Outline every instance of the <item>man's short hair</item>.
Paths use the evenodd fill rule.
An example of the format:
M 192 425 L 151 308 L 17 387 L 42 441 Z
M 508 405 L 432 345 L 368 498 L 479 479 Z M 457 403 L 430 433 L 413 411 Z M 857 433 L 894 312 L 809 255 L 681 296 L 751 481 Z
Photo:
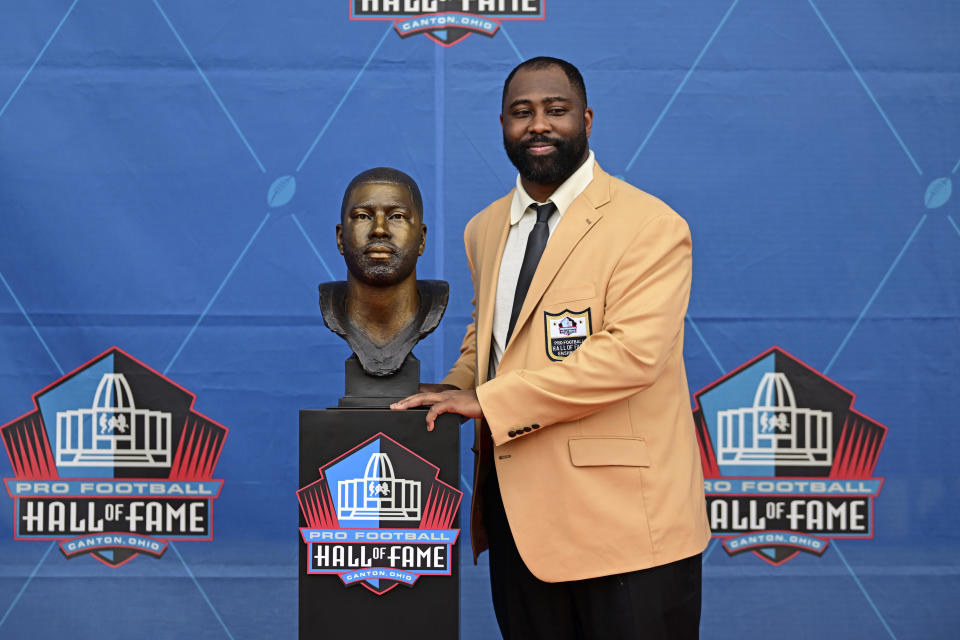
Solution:
M 523 69 L 537 70 L 557 66 L 564 72 L 574 90 L 582 100 L 584 107 L 588 105 L 585 86 L 583 78 L 576 66 L 562 59 L 546 56 L 539 56 L 527 60 L 516 66 L 507 77 L 504 83 L 502 94 L 502 107 L 505 106 L 505 101 L 510 83 L 517 72 Z
M 345 189 L 341 206 L 341 222 L 345 219 L 350 201 L 350 195 L 354 188 L 362 184 L 392 184 L 406 186 L 409 190 L 421 222 L 423 221 L 423 208 L 422 197 L 417 183 L 407 174 L 397 169 L 388 167 L 376 167 L 362 172 L 354 177 Z

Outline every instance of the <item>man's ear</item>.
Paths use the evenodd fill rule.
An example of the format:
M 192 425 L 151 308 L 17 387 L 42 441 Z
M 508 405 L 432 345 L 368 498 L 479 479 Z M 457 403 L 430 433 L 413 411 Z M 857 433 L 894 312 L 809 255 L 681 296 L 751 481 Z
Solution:
M 336 224 L 336 240 L 338 249 L 340 254 L 342 255 L 344 254 L 344 250 L 342 238 L 342 224 Z
M 589 107 L 584 110 L 584 120 L 586 135 L 589 138 L 592 130 L 593 110 Z
M 427 227 L 425 224 L 421 224 L 421 235 L 418 253 L 419 256 L 422 256 L 425 249 L 425 240 L 427 232 Z

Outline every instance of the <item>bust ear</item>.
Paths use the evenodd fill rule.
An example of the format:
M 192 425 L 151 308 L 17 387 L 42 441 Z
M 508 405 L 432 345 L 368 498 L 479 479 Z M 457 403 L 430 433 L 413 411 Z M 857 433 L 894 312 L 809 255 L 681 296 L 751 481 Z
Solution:
M 336 224 L 336 240 L 338 249 L 340 254 L 343 255 L 344 251 L 342 237 L 342 224 Z
M 425 248 L 425 239 L 427 231 L 427 227 L 425 224 L 421 224 L 421 234 L 420 241 L 418 249 L 418 256 L 422 256 L 424 252 Z

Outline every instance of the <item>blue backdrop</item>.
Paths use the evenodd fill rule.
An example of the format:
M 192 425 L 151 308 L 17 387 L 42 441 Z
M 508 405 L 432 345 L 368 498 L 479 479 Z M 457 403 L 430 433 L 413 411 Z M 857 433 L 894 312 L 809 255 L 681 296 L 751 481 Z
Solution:
M 315 285 L 346 276 L 333 236 L 343 187 L 354 174 L 375 164 L 399 167 L 416 177 L 424 196 L 428 244 L 418 275 L 451 282 L 451 302 L 441 328 L 417 348 L 425 380 L 437 380 L 453 361 L 469 314 L 471 291 L 461 234 L 468 217 L 510 188 L 516 174 L 503 153 L 498 119 L 501 82 L 515 63 L 535 55 L 554 55 L 574 61 L 584 73 L 595 120 L 591 144 L 602 167 L 665 200 L 689 221 L 694 239 L 694 278 L 685 349 L 692 392 L 704 387 L 776 344 L 856 394 L 856 408 L 890 429 L 874 475 L 886 479 L 874 506 L 874 539 L 833 542 L 821 558 L 805 554 L 776 567 L 749 553 L 730 557 L 715 540 L 704 554 L 703 638 L 957 638 L 959 478 L 955 456 L 960 440 L 951 409 L 960 391 L 960 213 L 950 191 L 960 166 L 960 4 L 943 0 L 785 0 L 775 3 L 756 0 L 544 0 L 544 20 L 504 20 L 493 37 L 475 34 L 449 47 L 422 35 L 400 38 L 391 21 L 351 21 L 345 1 L 38 0 L 0 3 L 0 424 L 32 410 L 31 394 L 115 345 L 197 395 L 196 410 L 231 429 L 214 476 L 225 480 L 211 541 L 174 543 L 161 560 L 142 556 L 116 569 L 84 556 L 67 560 L 50 541 L 13 541 L 13 499 L 0 512 L 0 638 L 294 638 L 296 634 L 297 411 L 332 405 L 341 394 L 346 344 L 321 326 Z M 495 638 L 484 567 L 463 566 L 462 636 L 471 639 Z M 295 177 L 295 191 L 287 203 L 269 188 L 281 176 Z M 14 477 L 9 459 L 0 455 L 2 477 Z

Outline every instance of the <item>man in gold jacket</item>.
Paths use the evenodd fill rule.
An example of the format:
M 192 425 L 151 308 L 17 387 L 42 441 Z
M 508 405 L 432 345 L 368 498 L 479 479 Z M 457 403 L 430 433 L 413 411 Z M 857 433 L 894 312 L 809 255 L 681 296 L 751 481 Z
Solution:
M 441 385 L 422 385 L 421 392 L 394 405 L 397 410 L 429 404 L 428 429 L 440 413 L 451 412 L 476 418 L 475 465 L 471 528 L 475 556 L 489 547 L 494 608 L 505 639 L 698 638 L 700 607 L 700 555 L 709 539 L 702 474 L 683 360 L 683 331 L 691 278 L 691 240 L 686 222 L 658 199 L 602 171 L 587 144 L 593 121 L 581 75 L 572 64 L 553 58 L 534 58 L 519 65 L 505 81 L 501 116 L 506 152 L 519 171 L 516 188 L 475 216 L 465 228 L 465 246 L 475 292 L 473 316 L 456 363 Z

